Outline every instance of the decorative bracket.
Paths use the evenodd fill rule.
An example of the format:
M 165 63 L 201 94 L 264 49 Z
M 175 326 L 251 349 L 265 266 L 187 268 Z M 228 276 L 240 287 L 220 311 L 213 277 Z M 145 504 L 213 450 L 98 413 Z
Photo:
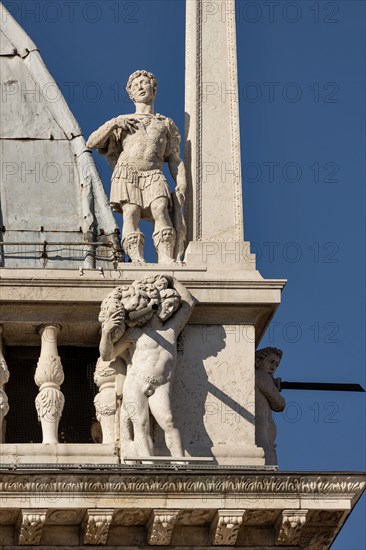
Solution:
M 169 545 L 171 542 L 173 531 L 179 511 L 166 509 L 162 510 L 153 510 L 148 521 L 148 537 L 147 535 L 148 544 L 153 545 Z
M 213 545 L 217 545 L 234 546 L 237 540 L 240 527 L 242 524 L 245 510 L 218 510 L 211 524 L 212 542 Z
M 18 532 L 18 545 L 40 545 L 43 527 L 45 523 L 47 511 L 46 509 L 22 509 L 17 522 Z
M 113 513 L 113 509 L 88 509 L 82 525 L 83 533 L 83 540 L 85 545 L 106 545 L 110 526 L 112 521 Z
M 281 515 L 276 525 L 277 537 L 276 544 L 281 545 L 296 545 L 299 541 L 302 529 L 305 524 L 308 510 L 284 510 Z

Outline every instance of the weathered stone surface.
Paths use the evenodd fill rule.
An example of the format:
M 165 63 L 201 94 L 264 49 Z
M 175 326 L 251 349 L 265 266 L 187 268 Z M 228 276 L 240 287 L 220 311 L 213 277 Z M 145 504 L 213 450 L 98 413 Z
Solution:
M 5 443 L 0 446 L 0 464 L 6 465 L 17 464 L 67 464 L 71 465 L 84 464 L 119 464 L 119 457 L 114 445 L 108 444 L 44 444 L 38 443 L 16 444 Z
M 212 6 L 214 10 L 220 11 L 224 3 L 226 18 L 207 16 L 205 2 L 199 0 L 195 2 L 187 2 L 186 65 L 186 153 L 187 166 L 192 175 L 192 184 L 193 192 L 190 198 L 190 216 L 191 240 L 224 241 L 241 241 L 243 237 L 242 196 L 238 100 L 235 23 L 235 9 L 234 0 L 221 0 Z M 216 215 L 214 205 L 220 203 L 220 216 Z M 223 98 L 222 91 L 218 86 L 225 86 Z
M 306 521 L 308 510 L 284 510 L 281 515 L 277 523 L 277 544 L 280 545 L 294 544 L 298 544 L 301 537 L 301 533 Z
M 16 518 L 30 512 L 35 521 L 24 521 L 24 526 L 33 522 L 41 548 L 57 546 L 78 548 L 77 531 L 86 536 L 89 518 L 101 518 L 100 527 L 90 528 L 90 541 L 95 540 L 87 547 L 126 548 L 130 549 L 151 547 L 155 539 L 161 545 L 171 544 L 175 550 L 191 545 L 197 548 L 232 548 L 233 537 L 237 537 L 234 547 L 244 549 L 303 549 L 322 550 L 328 548 L 365 488 L 365 476 L 321 474 L 317 475 L 245 473 L 242 469 L 232 468 L 220 473 L 219 469 L 206 467 L 206 473 L 185 471 L 186 467 L 174 465 L 162 472 L 150 465 L 150 472 L 142 472 L 132 467 L 124 467 L 121 474 L 96 467 L 94 472 L 88 467 L 52 472 L 45 469 L 27 473 L 16 471 L 0 472 L 0 489 L 2 496 L 2 506 L 0 510 L 0 535 L 5 544 L 9 544 L 10 531 L 14 534 L 22 522 Z M 299 529 L 297 518 L 294 529 L 282 529 L 288 519 L 306 515 L 302 503 L 305 498 L 310 504 L 306 516 L 306 524 Z M 236 508 L 237 502 L 245 503 L 245 510 Z M 289 539 L 276 540 L 281 532 Z M 38 524 L 41 520 L 42 527 L 40 540 Z M 25 502 L 29 502 L 28 508 L 23 507 Z
M 1 263 L 7 267 L 66 268 L 83 266 L 108 265 L 106 255 L 100 246 L 96 255 L 96 247 L 87 243 L 106 240 L 100 233 L 106 234 L 114 246 L 115 256 L 111 255 L 109 263 L 120 257 L 116 231 L 118 231 L 111 212 L 98 174 L 80 129 L 57 85 L 47 70 L 35 45 L 6 9 L 1 5 L 1 31 L 0 71 L 1 89 L 0 116 L 1 120 L 0 137 L 0 153 L 1 159 L 0 182 L 1 203 L 0 207 L 1 231 L 0 240 L 3 244 L 0 248 Z M 42 248 L 45 241 L 57 244 Z
M 18 521 L 18 545 L 31 546 L 37 545 L 40 543 L 44 524 L 45 524 L 47 509 L 22 509 Z
M 216 546 L 235 546 L 237 541 L 239 530 L 243 522 L 244 510 L 218 510 L 211 526 L 211 531 L 212 543 Z
M 151 514 L 148 524 L 148 532 L 147 537 L 149 545 L 159 546 L 157 545 L 165 546 L 169 546 L 172 540 L 173 530 L 178 516 L 179 510 L 170 510 L 165 508 L 163 509 L 154 509 Z
M 219 464 L 264 465 L 263 450 L 255 445 L 254 404 L 254 351 L 255 339 L 253 325 L 188 325 L 183 331 L 180 342 L 179 365 L 174 382 L 172 399 L 174 416 L 183 437 L 183 444 L 189 456 L 214 456 Z
M 111 361 L 119 357 L 127 363 L 127 373 L 123 385 L 119 440 L 124 458 L 135 457 L 147 458 L 154 455 L 154 444 L 151 438 L 150 414 L 164 432 L 166 444 L 172 457 L 183 457 L 184 453 L 180 433 L 175 424 L 171 406 L 171 385 L 177 363 L 177 341 L 179 335 L 188 321 L 195 304 L 195 300 L 188 290 L 173 277 L 167 275 L 138 279 L 128 286 L 117 287 L 103 300 L 99 317 L 101 324 L 100 352 L 102 361 Z
M 267 347 L 256 351 L 255 358 L 255 416 L 256 444 L 264 449 L 265 461 L 267 465 L 273 465 L 277 464 L 276 444 L 276 426 L 272 416 L 272 411 L 280 412 L 284 410 L 286 403 L 277 386 L 277 380 L 272 376 L 278 367 L 282 355 L 282 351 L 276 348 Z
M 85 518 L 83 525 L 83 536 L 84 544 L 89 545 L 104 545 L 107 543 L 109 528 L 111 524 L 113 515 L 113 509 L 88 509 Z

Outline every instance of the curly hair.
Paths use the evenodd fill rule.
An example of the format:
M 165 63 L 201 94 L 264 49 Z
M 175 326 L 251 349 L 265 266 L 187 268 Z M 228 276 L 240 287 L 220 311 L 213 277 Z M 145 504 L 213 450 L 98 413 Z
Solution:
M 274 347 L 267 347 L 262 349 L 255 352 L 255 368 L 258 368 L 261 362 L 267 357 L 272 354 L 276 355 L 280 359 L 281 359 L 283 354 L 282 350 L 279 349 Z
M 151 80 L 154 91 L 155 95 L 156 94 L 157 88 L 157 82 L 156 78 L 152 73 L 145 70 L 138 70 L 131 74 L 129 78 L 126 86 L 126 90 L 131 100 L 133 100 L 132 94 L 131 92 L 132 84 L 133 80 L 141 76 L 145 76 L 149 78 Z

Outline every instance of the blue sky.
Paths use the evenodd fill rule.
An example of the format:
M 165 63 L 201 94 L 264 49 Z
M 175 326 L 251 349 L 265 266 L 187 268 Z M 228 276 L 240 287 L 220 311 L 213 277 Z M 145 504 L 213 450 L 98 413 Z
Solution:
M 365 4 L 362 0 L 273 2 L 238 0 L 237 5 L 237 28 L 245 234 L 257 256 L 258 268 L 265 278 L 288 278 L 282 303 L 262 344 L 279 346 L 285 352 L 278 373 L 284 380 L 309 381 L 356 382 L 365 385 Z M 5 1 L 6 5 L 40 48 L 44 61 L 63 92 L 86 137 L 106 120 L 133 108 L 124 90 L 125 80 L 136 68 L 146 68 L 156 74 L 159 84 L 156 110 L 174 119 L 183 134 L 184 128 L 184 36 L 185 2 L 181 0 L 83 1 Z M 304 471 L 365 471 L 365 400 L 362 394 L 287 391 L 284 395 L 288 403 L 286 413 L 276 415 L 278 430 L 278 456 L 281 470 Z M 333 550 L 363 550 L 366 546 L 366 536 L 364 523 L 365 501 L 363 497 L 332 547 Z M 105 160 L 94 155 L 105 185 L 109 190 L 110 172 Z

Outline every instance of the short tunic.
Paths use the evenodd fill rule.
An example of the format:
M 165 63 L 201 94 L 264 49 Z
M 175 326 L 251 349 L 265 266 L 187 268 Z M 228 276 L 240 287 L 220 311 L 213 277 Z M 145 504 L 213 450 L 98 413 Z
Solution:
M 167 181 L 162 171 L 158 169 L 143 171 L 136 170 L 136 165 L 130 164 L 120 157 L 123 150 L 122 133 L 118 127 L 111 135 L 103 147 L 98 149 L 101 154 L 105 155 L 114 169 L 112 179 L 110 202 L 112 208 L 116 211 L 122 213 L 124 204 L 128 203 L 138 205 L 142 210 L 141 219 L 152 220 L 150 204 L 158 198 L 165 197 L 168 201 L 168 208 L 172 209 L 172 200 L 171 195 Z M 174 152 L 179 154 L 180 146 L 180 137 L 178 129 L 171 119 L 158 114 L 154 116 L 163 121 L 166 127 L 168 136 L 166 149 L 164 153 L 163 161 L 167 160 L 172 153 Z
M 152 202 L 158 198 L 165 197 L 168 199 L 168 208 L 171 208 L 172 204 L 171 194 L 168 185 L 167 181 L 161 170 L 137 171 L 134 166 L 122 162 L 116 164 L 112 177 L 112 181 L 110 201 L 113 210 L 122 213 L 122 208 L 125 203 L 130 203 L 139 206 L 142 210 L 142 219 L 151 219 L 151 213 L 150 206 Z

